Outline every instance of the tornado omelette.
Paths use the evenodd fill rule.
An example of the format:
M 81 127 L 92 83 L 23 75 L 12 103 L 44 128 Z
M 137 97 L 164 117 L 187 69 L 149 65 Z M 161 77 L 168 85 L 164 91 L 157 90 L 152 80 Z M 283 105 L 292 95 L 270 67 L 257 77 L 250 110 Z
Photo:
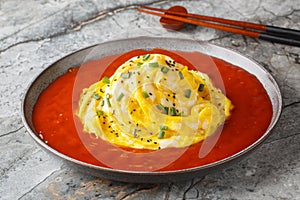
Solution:
M 103 77 L 100 81 L 93 84 L 88 88 L 84 89 L 81 95 L 77 114 L 84 126 L 84 131 L 95 135 L 113 144 L 124 147 L 153 150 L 171 147 L 185 147 L 203 140 L 214 133 L 225 121 L 229 117 L 233 106 L 230 100 L 222 93 L 220 89 L 215 88 L 210 78 L 205 74 L 198 71 L 188 70 L 188 67 L 174 61 L 171 57 L 160 54 L 145 54 L 145 55 L 133 57 L 121 65 L 111 77 Z

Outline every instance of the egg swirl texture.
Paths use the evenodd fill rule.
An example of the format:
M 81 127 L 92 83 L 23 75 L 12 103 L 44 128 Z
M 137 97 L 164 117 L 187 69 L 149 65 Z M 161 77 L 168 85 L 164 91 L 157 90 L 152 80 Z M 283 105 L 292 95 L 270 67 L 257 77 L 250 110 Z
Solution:
M 209 77 L 205 74 L 198 71 L 188 70 L 188 67 L 176 62 L 168 56 L 160 54 L 145 54 L 147 55 L 137 56 L 132 58 L 120 66 L 111 77 L 103 77 L 101 81 L 93 84 L 82 92 L 79 104 L 79 109 L 77 113 L 84 126 L 84 131 L 94 134 L 102 139 L 119 146 L 141 149 L 146 149 L 153 150 L 171 147 L 185 147 L 201 141 L 215 132 L 219 126 L 223 124 L 228 117 L 233 106 L 231 102 L 219 89 L 215 88 Z

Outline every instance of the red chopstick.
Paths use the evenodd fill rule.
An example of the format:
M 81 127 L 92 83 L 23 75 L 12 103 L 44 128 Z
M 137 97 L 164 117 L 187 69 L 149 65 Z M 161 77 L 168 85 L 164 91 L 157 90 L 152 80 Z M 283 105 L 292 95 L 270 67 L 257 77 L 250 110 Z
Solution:
M 296 30 L 266 25 L 252 23 L 240 21 L 226 19 L 201 15 L 188 13 L 181 13 L 162 9 L 149 7 L 145 6 L 141 6 L 142 9 L 138 9 L 137 11 L 158 16 L 187 23 L 216 29 L 252 37 L 274 42 L 296 46 L 300 47 L 300 31 Z M 249 28 L 255 30 L 248 30 L 244 28 Z M 148 11 L 149 10 L 157 11 L 159 12 L 154 12 Z M 237 27 L 228 26 L 226 26 L 229 24 Z M 190 19 L 192 18 L 200 19 L 201 20 Z M 206 21 L 211 21 L 215 23 L 213 23 Z M 164 13 L 158 13 L 162 11 Z M 222 24 L 216 24 L 218 23 L 224 23 Z M 145 9 L 149 9 L 147 10 L 143 10 Z

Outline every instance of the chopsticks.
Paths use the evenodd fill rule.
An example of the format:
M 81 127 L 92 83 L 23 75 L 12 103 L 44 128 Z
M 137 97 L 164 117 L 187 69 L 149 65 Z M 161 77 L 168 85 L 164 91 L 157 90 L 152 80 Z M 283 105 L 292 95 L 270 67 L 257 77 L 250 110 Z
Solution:
M 300 31 L 298 30 L 283 28 L 274 26 L 245 22 L 214 17 L 188 13 L 183 13 L 145 6 L 141 6 L 137 11 L 170 19 L 187 23 L 216 29 L 237 34 L 248 36 L 268 41 L 300 47 Z M 162 11 L 164 13 L 158 13 Z M 195 20 L 199 18 L 201 20 Z M 233 26 L 227 26 L 231 24 Z M 153 10 L 149 12 L 148 10 Z M 152 12 L 152 11 L 156 11 L 157 12 Z

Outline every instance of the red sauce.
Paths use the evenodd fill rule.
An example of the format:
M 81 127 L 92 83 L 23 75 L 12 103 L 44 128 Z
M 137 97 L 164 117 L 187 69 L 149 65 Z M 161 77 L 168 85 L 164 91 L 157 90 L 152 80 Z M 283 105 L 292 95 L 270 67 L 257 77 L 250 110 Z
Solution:
M 98 80 L 103 76 L 111 76 L 118 66 L 132 57 L 138 55 L 142 55 L 150 52 L 142 50 L 135 50 L 120 56 L 118 55 L 109 56 L 100 60 L 90 61 L 77 68 L 71 69 L 52 83 L 48 88 L 41 93 L 33 111 L 33 119 L 34 125 L 40 137 L 50 146 L 60 152 L 68 156 L 84 162 L 104 167 L 126 170 L 143 171 L 162 171 L 177 170 L 191 168 L 215 162 L 237 153 L 257 141 L 264 133 L 268 127 L 272 117 L 272 108 L 270 100 L 262 85 L 255 76 L 240 68 L 232 65 L 222 60 L 204 55 L 196 52 L 192 53 L 184 52 L 172 52 L 159 49 L 154 49 L 149 53 L 161 53 L 170 56 L 177 62 L 187 65 L 190 69 L 199 70 L 209 75 L 216 86 L 226 92 L 226 96 L 231 100 L 234 106 L 230 119 L 225 124 L 220 135 L 211 151 L 204 157 L 199 157 L 199 151 L 203 144 L 203 141 L 186 148 L 171 148 L 154 151 L 156 152 L 149 155 L 149 151 L 126 148 L 121 149 L 91 134 L 86 133 L 82 131 L 82 125 L 78 117 L 74 114 L 78 106 L 79 97 L 82 90 Z M 176 157 L 180 153 L 181 156 L 172 163 L 167 163 L 166 160 L 172 156 Z M 103 158 L 111 161 L 109 166 L 101 162 Z M 216 134 L 208 139 L 212 139 L 219 135 Z M 212 67 L 214 62 L 217 67 Z M 166 162 L 165 166 L 160 164 Z

